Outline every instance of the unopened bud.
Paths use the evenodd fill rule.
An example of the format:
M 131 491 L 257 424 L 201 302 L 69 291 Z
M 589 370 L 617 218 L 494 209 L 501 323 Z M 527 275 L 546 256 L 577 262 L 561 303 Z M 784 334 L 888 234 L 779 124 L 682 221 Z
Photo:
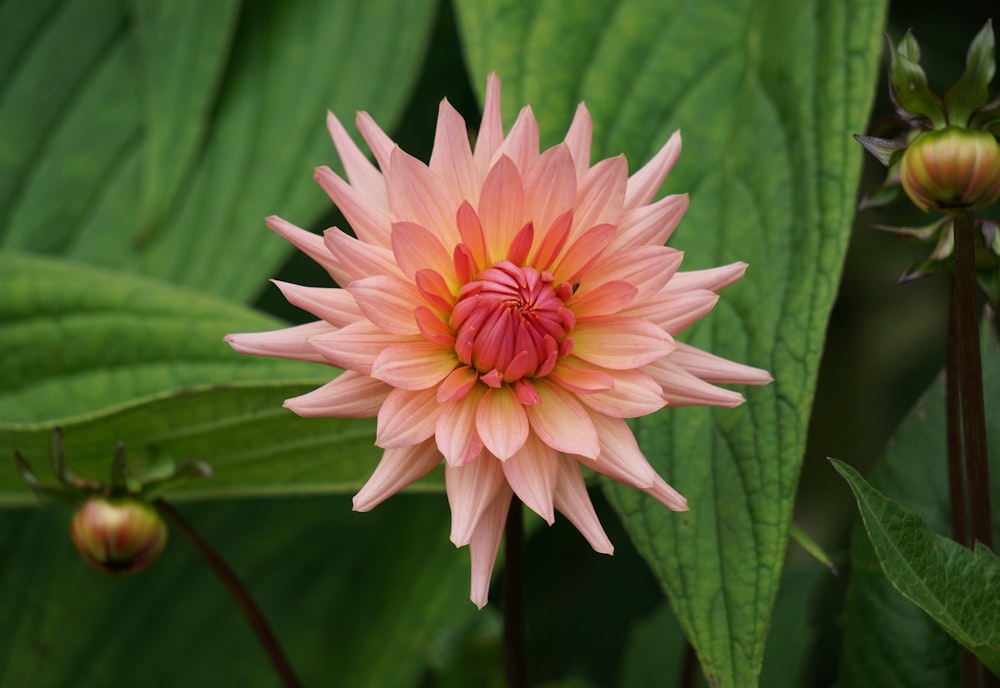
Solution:
M 71 527 L 71 536 L 74 544 L 86 562 L 96 568 L 111 573 L 118 573 L 141 570 L 156 561 L 167 543 L 167 528 L 154 508 L 148 504 L 129 497 L 110 498 L 95 496 L 88 499 L 73 516 Z
M 973 210 L 990 205 L 1000 197 L 1000 147 L 993 135 L 985 131 L 950 127 L 924 132 L 911 143 L 904 153 L 899 166 L 900 181 L 909 198 L 924 211 L 932 209 L 955 213 Z

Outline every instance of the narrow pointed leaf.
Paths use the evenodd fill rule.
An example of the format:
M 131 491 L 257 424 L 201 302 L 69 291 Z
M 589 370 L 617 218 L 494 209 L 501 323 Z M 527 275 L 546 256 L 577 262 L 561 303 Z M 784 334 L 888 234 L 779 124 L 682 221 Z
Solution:
M 842 462 L 834 460 L 832 465 L 849 484 L 857 500 L 867 532 L 885 575 L 897 590 L 934 618 L 949 635 L 975 654 L 995 674 L 1000 676 L 1000 560 L 986 547 L 981 545 L 968 549 L 949 539 L 936 534 L 915 514 L 897 502 L 887 498 L 864 480 L 858 472 Z

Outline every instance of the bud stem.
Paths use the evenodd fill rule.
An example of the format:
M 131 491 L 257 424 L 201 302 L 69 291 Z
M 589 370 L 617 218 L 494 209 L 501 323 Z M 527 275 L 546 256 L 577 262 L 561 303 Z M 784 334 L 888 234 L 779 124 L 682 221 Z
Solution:
M 162 498 L 155 498 L 153 504 L 163 517 L 169 521 L 182 535 L 230 593 L 244 615 L 261 644 L 285 688 L 298 688 L 302 685 L 262 612 L 245 586 L 235 573 L 215 550 L 207 543 L 187 520 L 170 504 Z
M 956 311 L 950 328 L 953 332 L 956 355 L 950 358 L 950 373 L 958 380 L 959 408 L 971 520 L 972 542 L 979 541 L 992 550 L 993 540 L 982 380 L 979 325 L 976 291 L 975 242 L 975 228 L 972 213 L 962 213 L 955 217 L 954 277 L 951 307 Z
M 524 587 L 524 550 L 523 507 L 519 499 L 514 495 L 511 503 L 505 528 L 505 559 L 503 580 L 504 654 L 508 688 L 528 688 L 525 652 L 523 591 Z

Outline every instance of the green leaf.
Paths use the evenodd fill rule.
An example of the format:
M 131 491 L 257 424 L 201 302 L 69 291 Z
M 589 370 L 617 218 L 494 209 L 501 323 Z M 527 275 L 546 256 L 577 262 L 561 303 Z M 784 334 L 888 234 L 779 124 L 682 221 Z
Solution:
M 22 254 L 0 252 L 0 348 L 5 354 L 0 360 L 0 423 L 7 425 L 32 425 L 88 416 L 147 397 L 191 386 L 282 379 L 323 381 L 332 377 L 322 366 L 238 355 L 221 339 L 229 332 L 274 329 L 282 324 L 241 306 L 143 278 Z
M 966 68 L 960 80 L 950 87 L 945 94 L 944 99 L 950 123 L 959 126 L 967 126 L 972 115 L 976 110 L 986 105 L 989 100 L 989 84 L 995 74 L 995 43 L 991 20 L 988 21 L 972 41 L 967 54 Z
M 594 118 L 595 155 L 627 154 L 631 171 L 640 167 L 677 127 L 683 131 L 684 151 L 663 191 L 690 192 L 691 207 L 670 243 L 685 252 L 684 270 L 743 260 L 751 264 L 746 278 L 726 291 L 712 315 L 680 338 L 724 356 L 769 369 L 777 382 L 769 387 L 747 391 L 748 404 L 738 410 L 670 409 L 634 423 L 640 443 L 660 473 L 689 499 L 690 513 L 674 514 L 643 495 L 613 485 L 609 490 L 636 544 L 660 580 L 713 685 L 755 686 L 781 568 L 827 317 L 835 295 L 853 214 L 861 151 L 849 134 L 864 129 L 873 95 L 884 3 L 878 0 L 786 3 L 718 0 L 694 3 L 623 0 L 573 5 L 507 0 L 486 5 L 468 0 L 457 2 L 459 25 L 476 84 L 490 68 L 503 78 L 506 121 L 521 104 L 530 102 L 542 128 L 542 140 L 550 145 L 562 137 L 577 101 L 585 100 Z
M 32 256 L 0 253 L 0 349 L 8 353 L 0 361 L 0 456 L 10 457 L 18 449 L 46 484 L 56 479 L 47 468 L 51 432 L 57 425 L 63 427 L 65 451 L 70 467 L 94 480 L 107 481 L 116 441 L 123 440 L 134 471 L 158 476 L 187 459 L 198 457 L 212 465 L 216 477 L 187 483 L 180 494 L 201 498 L 242 495 L 354 492 L 364 483 L 381 454 L 374 446 L 374 419 L 302 419 L 280 405 L 282 400 L 311 391 L 336 376 L 337 370 L 319 365 L 238 355 L 221 339 L 227 332 L 272 329 L 281 324 L 239 306 L 145 279 Z M 0 505 L 29 504 L 36 501 L 12 463 L 0 473 Z M 439 490 L 440 476 L 434 476 L 423 484 Z
M 905 112 L 901 114 L 925 118 L 937 129 L 946 125 L 945 115 L 940 97 L 930 89 L 925 72 L 919 64 L 919 48 L 912 32 L 908 31 L 898 47 L 894 50 L 890 40 L 890 92 L 895 104 Z
M 88 263 L 143 273 L 242 300 L 251 298 L 293 249 L 264 228 L 262 218 L 279 212 L 295 223 L 309 225 L 332 207 L 322 191 L 308 180 L 314 166 L 337 161 L 324 126 L 324 112 L 330 108 L 349 124 L 356 109 L 368 109 L 384 125 L 391 126 L 407 103 L 433 23 L 434 0 L 345 0 L 316 3 L 253 2 L 163 3 L 123 0 L 67 0 L 61 3 L 13 0 L 0 7 L 0 70 L 5 76 L 0 103 L 0 246 L 6 249 L 60 255 Z
M 239 574 L 266 615 L 304 685 L 387 686 L 421 686 L 431 645 L 462 641 L 461 629 L 480 614 L 468 600 L 468 551 L 457 551 L 448 540 L 448 513 L 439 498 L 397 497 L 370 514 L 354 514 L 346 498 L 255 500 L 183 506 L 180 510 Z M 5 553 L 0 582 L 7 598 L 19 603 L 0 605 L 0 685 L 57 688 L 72 686 L 214 687 L 221 686 L 272 687 L 279 682 L 233 600 L 175 531 L 162 559 L 146 571 L 114 581 L 84 565 L 69 542 L 67 510 L 38 509 L 0 511 L 0 552 Z
M 865 526 L 884 573 L 896 589 L 927 612 L 956 640 L 974 653 L 995 674 L 1000 675 L 1000 560 L 986 547 L 978 544 L 973 551 L 932 532 L 918 516 L 895 501 L 887 498 L 863 479 L 859 473 L 843 462 L 833 460 L 833 466 L 849 484 L 857 500 Z
M 877 557 L 863 529 L 859 525 L 851 537 L 851 570 L 845 606 L 843 645 L 838 682 L 846 688 L 865 688 L 874 684 L 890 688 L 933 688 L 961 683 L 961 674 L 958 647 L 930 617 L 894 589 L 881 570 Z M 943 377 L 937 380 L 902 423 L 895 438 L 870 476 L 871 484 L 892 499 L 910 508 L 934 531 L 942 535 L 950 533 L 950 515 L 946 459 L 945 406 L 945 386 Z M 984 398 L 986 402 L 989 446 L 1000 446 L 1000 419 L 992 408 L 992 400 L 1000 398 L 1000 352 L 996 343 L 984 337 L 983 346 Z M 993 495 L 1000 493 L 1000 464 L 994 451 L 990 470 Z M 1000 511 L 994 510 L 994 528 L 1000 528 Z

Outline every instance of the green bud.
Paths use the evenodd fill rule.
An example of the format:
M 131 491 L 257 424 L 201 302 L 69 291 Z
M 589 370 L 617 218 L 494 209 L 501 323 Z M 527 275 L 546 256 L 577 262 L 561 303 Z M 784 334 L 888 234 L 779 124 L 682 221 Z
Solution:
M 986 131 L 947 127 L 943 129 L 924 132 L 913 141 L 902 156 L 899 169 L 900 181 L 909 198 L 924 211 L 934 209 L 951 213 L 965 212 L 989 206 L 1000 197 L 1000 146 L 994 136 Z
M 141 570 L 156 561 L 166 545 L 168 533 L 167 528 L 154 508 L 148 504 L 130 497 L 109 498 L 102 496 L 94 496 L 86 500 L 73 516 L 71 527 L 71 535 L 74 545 L 87 563 L 99 569 L 113 574 Z

